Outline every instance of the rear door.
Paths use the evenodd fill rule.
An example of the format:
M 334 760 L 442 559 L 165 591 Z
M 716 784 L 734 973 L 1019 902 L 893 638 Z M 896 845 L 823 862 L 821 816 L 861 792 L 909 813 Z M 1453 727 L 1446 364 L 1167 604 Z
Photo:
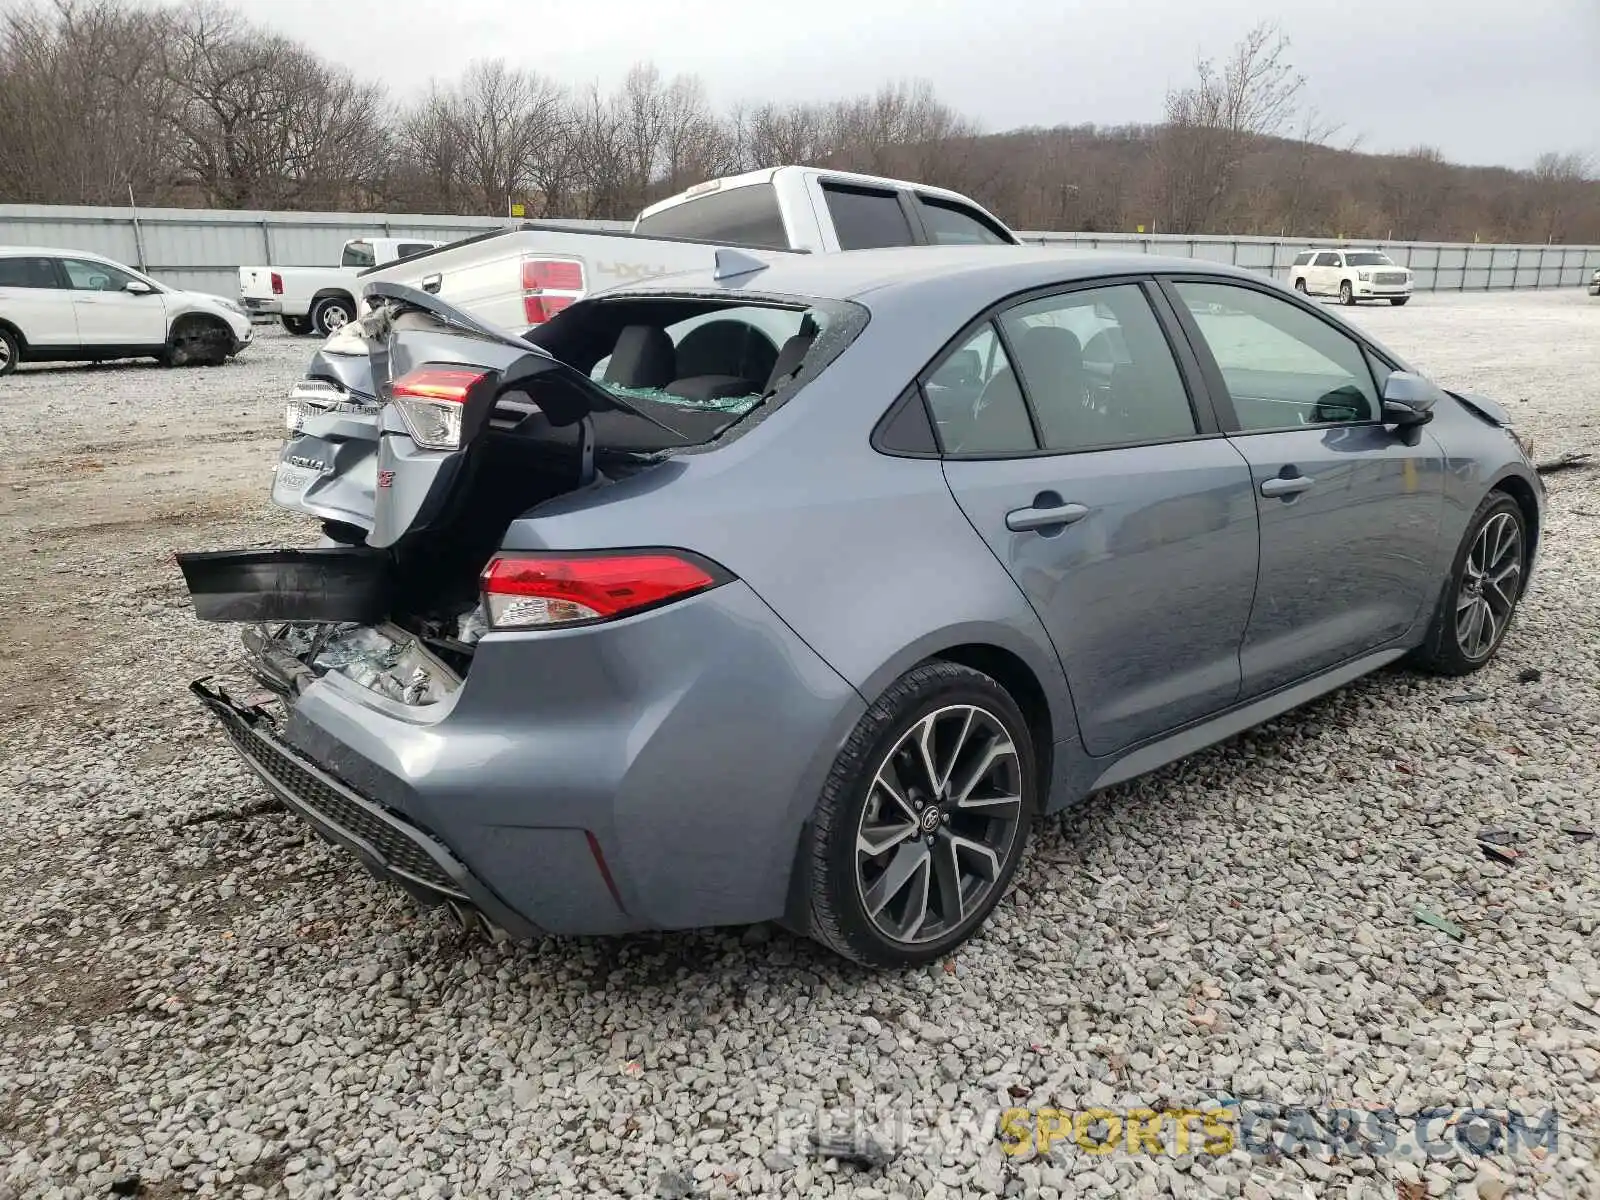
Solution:
M 78 344 L 77 322 L 71 294 L 65 287 L 65 277 L 60 274 L 55 260 L 44 256 L 0 257 L 0 315 L 17 327 L 31 346 L 71 347 Z
M 1341 266 L 1341 256 L 1334 252 L 1321 252 L 1316 257 L 1313 268 L 1308 274 L 1310 281 L 1309 290 L 1318 294 L 1332 294 L 1337 292 Z
M 64 258 L 59 261 L 67 277 L 76 317 L 80 342 L 87 347 L 157 348 L 166 343 L 167 323 L 164 293 L 157 291 L 136 295 L 125 290 L 128 283 L 137 281 L 133 274 L 113 265 L 89 259 Z
M 1264 693 L 1371 651 L 1404 635 L 1437 595 L 1435 569 L 1442 514 L 1445 463 L 1439 446 L 1427 430 L 1395 431 L 1378 421 L 1382 365 L 1351 334 L 1324 315 L 1264 286 L 1196 278 L 1174 280 L 1168 285 L 1209 378 L 1223 424 L 1249 463 L 1260 519 L 1260 579 L 1241 653 L 1246 696 Z
M 1084 747 L 1094 756 L 1111 753 L 1228 707 L 1240 692 L 1239 645 L 1248 621 L 1257 568 L 1257 522 L 1248 464 L 1219 431 L 1203 394 L 1191 395 L 1181 363 L 1193 365 L 1185 346 L 1171 342 L 1159 316 L 1166 303 L 1147 281 L 1126 279 L 1014 303 L 975 327 L 922 381 L 942 445 L 947 480 L 958 503 L 1024 592 L 1052 638 L 1070 685 Z M 1119 347 L 1105 370 L 1090 370 L 1084 360 L 1085 337 Z

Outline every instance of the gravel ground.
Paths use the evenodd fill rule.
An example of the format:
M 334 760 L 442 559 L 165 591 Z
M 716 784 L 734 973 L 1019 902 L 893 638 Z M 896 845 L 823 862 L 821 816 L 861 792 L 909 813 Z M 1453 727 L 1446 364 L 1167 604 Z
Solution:
M 1552 474 L 1552 508 L 1538 580 L 1497 662 L 1471 680 L 1445 682 L 1389 671 L 1190 761 L 1097 797 L 1077 816 L 1040 824 L 1015 890 L 977 941 L 930 971 L 871 975 L 768 928 L 493 948 L 412 905 L 272 807 L 183 690 L 187 681 L 232 659 L 232 637 L 191 619 L 172 550 L 280 543 L 306 532 L 265 500 L 283 396 L 311 346 L 267 330 L 240 361 L 214 371 L 119 367 L 26 370 L 0 385 L 0 905 L 0 1198 L 140 1195 L 494 1197 L 628 1195 L 1405 1197 L 1600 1194 L 1600 842 L 1562 829 L 1600 825 L 1595 753 L 1600 709 L 1600 472 Z M 1392 1106 L 1403 1123 L 1430 1105 L 1559 1110 L 1560 1144 L 1477 1161 L 1467 1156 L 1092 1155 L 1063 1142 L 1047 1157 L 1004 1155 L 993 1121 L 1008 1106 L 1214 1107 L 1229 1097 L 1337 1107 Z M 1407 309 L 1362 308 L 1354 318 L 1441 379 L 1509 402 L 1546 454 L 1600 443 L 1600 303 L 1576 292 L 1418 297 Z M 892 1161 L 866 1167 L 808 1154 L 808 1134 L 873 1135 Z M 1510 867 L 1485 859 L 1474 839 L 1485 825 L 1510 829 L 1524 857 Z M 1460 940 L 1415 918 L 1418 904 L 1460 927 Z

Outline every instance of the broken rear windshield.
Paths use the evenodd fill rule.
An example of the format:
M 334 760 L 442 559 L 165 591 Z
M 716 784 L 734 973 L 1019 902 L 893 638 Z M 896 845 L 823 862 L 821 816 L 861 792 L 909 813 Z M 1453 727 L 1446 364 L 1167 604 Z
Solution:
M 785 391 L 785 385 L 802 375 L 809 377 L 848 344 L 864 322 L 864 313 L 855 306 L 836 302 L 777 299 L 755 303 L 688 297 L 622 298 L 575 306 L 528 337 L 606 389 L 698 441 L 708 440 Z

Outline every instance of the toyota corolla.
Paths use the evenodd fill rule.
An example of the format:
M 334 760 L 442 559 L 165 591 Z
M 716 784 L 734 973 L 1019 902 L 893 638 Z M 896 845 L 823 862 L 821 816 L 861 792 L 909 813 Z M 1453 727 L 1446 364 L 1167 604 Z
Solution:
M 321 354 L 297 394 L 274 498 L 324 522 L 321 547 L 180 555 L 198 616 L 243 623 L 249 690 L 204 678 L 193 686 L 269 789 L 380 875 L 501 935 L 596 934 L 780 920 L 852 958 L 882 966 L 927 962 L 972 936 L 1007 888 L 1035 817 L 1196 751 L 1399 659 L 1445 675 L 1476 671 L 1497 652 L 1528 583 L 1541 533 L 1543 487 L 1504 411 L 1488 399 L 1446 391 L 1328 311 L 1259 276 L 1198 262 L 989 247 L 866 251 L 832 257 L 720 251 L 716 270 L 587 298 L 526 337 L 494 329 L 420 291 L 374 284 L 369 317 Z

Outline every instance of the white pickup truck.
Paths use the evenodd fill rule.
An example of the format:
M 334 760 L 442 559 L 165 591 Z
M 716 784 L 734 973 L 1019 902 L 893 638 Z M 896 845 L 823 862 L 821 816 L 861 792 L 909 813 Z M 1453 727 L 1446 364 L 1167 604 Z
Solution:
M 388 237 L 355 239 L 345 242 L 339 267 L 246 266 L 239 268 L 241 306 L 252 316 L 263 314 L 278 317 L 290 333 L 326 336 L 344 324 L 357 312 L 358 276 L 366 269 L 389 264 L 441 246 L 439 241 Z
M 784 166 L 706 182 L 643 210 L 629 233 L 580 231 L 552 225 L 526 223 L 459 241 L 361 274 L 360 285 L 379 280 L 415 286 L 504 329 L 538 326 L 585 295 L 642 279 L 711 267 L 718 246 L 825 253 L 900 245 L 1017 244 L 1018 238 L 1001 222 L 967 197 L 947 190 L 895 180 L 806 167 Z

